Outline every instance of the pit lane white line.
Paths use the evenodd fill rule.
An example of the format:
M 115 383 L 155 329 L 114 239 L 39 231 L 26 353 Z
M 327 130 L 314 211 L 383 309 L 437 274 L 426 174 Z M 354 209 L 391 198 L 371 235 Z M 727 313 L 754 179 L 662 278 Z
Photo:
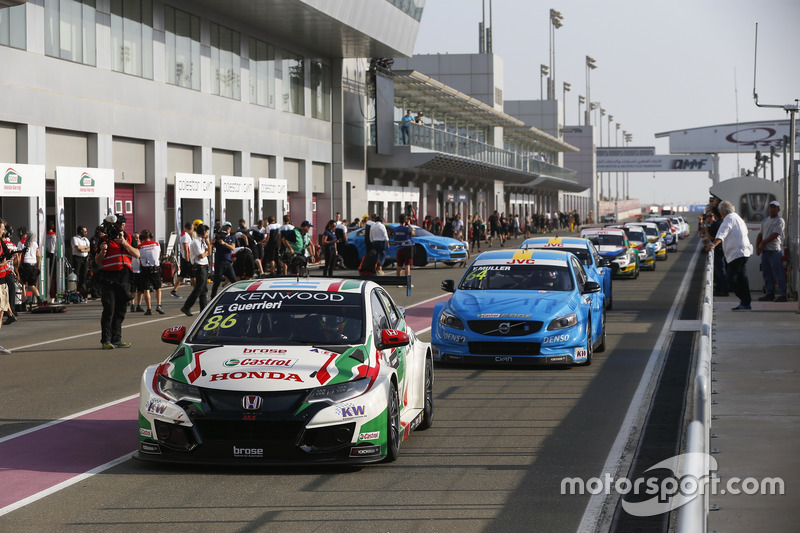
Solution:
M 699 256 L 700 246 L 699 244 L 693 255 L 655 345 L 630 404 L 617 436 L 607 457 L 605 465 L 597 478 L 602 480 L 607 472 L 613 481 L 626 475 L 636 448 L 636 443 L 639 437 L 637 430 L 641 428 L 643 419 L 647 412 L 642 408 L 646 401 L 648 405 L 657 384 L 666 351 L 666 342 L 671 333 L 672 324 L 678 309 L 685 296 Z M 614 508 L 607 509 L 612 503 L 615 507 L 618 497 L 612 489 L 609 494 L 598 493 L 591 496 L 577 531 L 581 533 L 591 533 L 599 530 L 604 526 L 599 522 L 613 518 Z
M 10 350 L 21 350 L 40 346 L 53 343 L 61 342 L 88 336 L 101 334 L 100 330 L 94 331 L 67 337 L 65 337 L 28 345 L 12 348 Z M 182 315 L 175 315 L 177 316 L 172 316 L 153 319 L 123 326 L 122 328 L 125 329 L 153 323 L 161 321 L 173 319 Z

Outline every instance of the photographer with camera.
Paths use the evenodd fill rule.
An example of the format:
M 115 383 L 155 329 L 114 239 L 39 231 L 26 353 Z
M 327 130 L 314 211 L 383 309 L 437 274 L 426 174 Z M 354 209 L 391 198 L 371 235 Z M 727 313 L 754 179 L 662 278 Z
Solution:
M 126 348 L 131 347 L 130 343 L 122 341 L 122 324 L 126 314 L 131 287 L 132 273 L 132 259 L 140 257 L 140 251 L 132 245 L 132 237 L 124 232 L 126 218 L 121 214 L 107 216 L 103 223 L 103 230 L 106 236 L 101 242 L 99 251 L 96 255 L 95 260 L 100 267 L 101 300 L 103 308 L 101 319 L 101 339 L 102 349 Z
M 224 275 L 230 283 L 236 282 L 236 275 L 232 263 L 232 252 L 236 246 L 235 238 L 231 233 L 231 229 L 232 225 L 229 221 L 225 221 L 220 229 L 216 231 L 214 238 L 211 242 L 214 248 L 214 270 L 212 291 L 210 297 L 214 298 Z
M 208 302 L 207 297 L 208 269 L 208 257 L 210 254 L 210 243 L 208 239 L 207 234 L 209 227 L 201 223 L 201 224 L 195 227 L 196 236 L 189 247 L 189 254 L 192 266 L 193 289 L 180 310 L 187 316 L 192 316 L 191 308 L 199 297 L 201 309 L 205 308 Z

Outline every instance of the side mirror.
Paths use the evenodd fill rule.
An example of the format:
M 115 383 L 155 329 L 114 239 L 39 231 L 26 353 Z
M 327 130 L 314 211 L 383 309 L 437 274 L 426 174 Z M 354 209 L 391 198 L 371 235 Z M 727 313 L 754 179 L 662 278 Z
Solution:
M 584 286 L 582 294 L 587 294 L 599 292 L 601 290 L 601 286 L 597 282 L 591 281 L 587 281 Z
M 161 337 L 162 342 L 172 344 L 180 344 L 184 338 L 186 334 L 186 326 L 174 326 L 176 327 L 169 328 L 163 331 Z
M 446 292 L 451 292 L 451 293 L 455 292 L 455 287 L 454 280 L 450 279 L 446 279 L 441 282 L 441 289 Z
M 611 261 L 607 259 L 603 258 L 602 257 L 599 261 L 601 267 L 607 267 L 611 266 Z
M 406 308 L 402 306 L 397 306 L 398 310 L 404 318 L 406 318 L 407 312 L 406 313 Z
M 406 346 L 410 343 L 409 335 L 404 332 L 398 330 L 388 329 L 382 329 L 380 335 L 380 340 L 376 346 L 378 350 L 382 350 Z

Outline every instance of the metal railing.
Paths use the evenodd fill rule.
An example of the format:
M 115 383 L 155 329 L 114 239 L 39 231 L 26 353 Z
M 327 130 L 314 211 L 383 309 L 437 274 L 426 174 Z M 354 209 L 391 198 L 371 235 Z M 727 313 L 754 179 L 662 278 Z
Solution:
M 489 164 L 531 173 L 537 175 L 541 175 L 559 178 L 577 182 L 578 176 L 576 171 L 557 166 L 537 159 L 537 155 L 530 153 L 523 153 L 502 149 L 461 135 L 428 125 L 415 123 L 409 126 L 409 145 L 433 151 L 459 156 Z M 400 146 L 405 144 L 399 124 L 394 124 L 394 144 Z M 371 131 L 369 136 L 371 144 L 374 144 L 375 132 Z M 375 128 L 372 124 L 371 130 Z
M 677 514 L 676 533 L 705 533 L 708 529 L 708 519 L 711 476 L 710 454 L 711 422 L 711 356 L 713 309 L 714 254 L 712 250 L 707 254 L 701 322 L 701 333 L 696 354 L 696 371 L 693 384 L 690 390 L 694 403 L 693 418 L 687 427 L 685 453 L 689 454 L 685 469 L 685 475 L 694 477 L 698 482 L 698 489 L 703 492 L 679 508 Z

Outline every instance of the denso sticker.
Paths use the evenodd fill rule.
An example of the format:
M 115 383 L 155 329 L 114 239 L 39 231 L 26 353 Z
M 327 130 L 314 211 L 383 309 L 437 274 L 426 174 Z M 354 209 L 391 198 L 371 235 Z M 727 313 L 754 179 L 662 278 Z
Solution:
M 585 349 L 581 348 L 577 348 L 576 350 L 575 348 L 575 360 L 580 360 L 587 359 L 588 355 L 588 351 Z
M 360 433 L 358 437 L 358 440 L 374 440 L 379 439 L 380 435 L 380 431 L 376 431 L 374 432 L 370 432 Z
M 458 343 L 464 343 L 466 340 L 465 336 L 457 335 L 447 332 L 443 332 L 441 335 L 442 339 L 448 341 L 452 341 Z
M 337 405 L 334 412 L 344 420 L 347 420 L 359 418 L 363 418 L 367 416 L 364 405 L 357 405 L 350 403 Z
M 548 344 L 564 342 L 568 341 L 570 338 L 570 334 L 560 334 L 562 335 L 557 335 L 544 338 L 543 344 Z

